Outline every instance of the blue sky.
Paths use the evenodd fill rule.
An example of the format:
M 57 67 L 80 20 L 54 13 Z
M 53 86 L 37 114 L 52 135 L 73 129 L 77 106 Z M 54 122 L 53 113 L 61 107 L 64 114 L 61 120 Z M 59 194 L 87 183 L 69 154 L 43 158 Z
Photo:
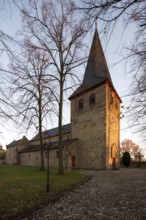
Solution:
M 108 38 L 109 34 L 105 26 L 105 33 L 100 36 L 103 48 L 105 52 L 106 59 L 115 88 L 117 91 L 123 102 L 122 105 L 126 106 L 127 104 L 125 98 L 121 98 L 128 93 L 131 82 L 130 76 L 125 72 L 125 61 L 121 62 L 117 65 L 113 65 L 123 58 L 122 57 L 124 51 L 124 47 L 128 45 L 132 42 L 134 34 L 135 28 L 133 24 L 129 25 L 125 31 L 124 35 L 121 40 L 123 28 L 123 23 L 121 22 L 117 24 L 111 37 L 109 42 L 107 46 Z M 7 33 L 13 36 L 18 30 L 21 24 L 21 20 L 19 14 L 16 9 L 14 13 L 14 9 L 10 15 L 7 11 L 3 11 L 0 17 L 0 21 L 1 29 Z M 24 134 L 17 130 L 12 123 L 8 123 L 3 126 L 0 126 L 0 130 L 3 134 L 0 134 L 0 143 L 4 145 L 8 144 L 15 139 L 16 140 L 22 137 Z M 140 143 L 140 139 L 137 135 L 132 133 L 132 129 L 126 129 L 128 126 L 126 118 L 121 120 L 121 140 L 125 139 L 125 138 L 133 140 L 134 142 L 138 144 L 143 148 L 144 146 Z M 70 104 L 67 99 L 64 104 L 64 124 L 69 123 L 70 121 Z M 93 33 L 91 32 L 88 37 L 88 41 L 91 45 L 94 30 Z M 34 134 L 32 131 L 25 135 L 29 138 L 32 138 Z M 57 126 L 57 122 L 55 119 L 54 123 L 51 123 L 49 127 Z M 98 27 L 99 33 L 101 29 L 100 22 L 98 22 Z M 84 72 L 84 68 L 82 74 L 82 76 Z M 130 70 L 130 63 L 129 68 Z M 90 50 L 90 44 L 89 47 Z

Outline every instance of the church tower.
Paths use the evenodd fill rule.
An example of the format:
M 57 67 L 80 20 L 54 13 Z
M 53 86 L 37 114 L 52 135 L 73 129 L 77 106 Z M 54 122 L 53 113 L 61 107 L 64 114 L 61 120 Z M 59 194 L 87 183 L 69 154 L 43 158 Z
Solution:
M 113 167 L 119 167 L 119 156 L 120 134 L 120 105 L 121 101 L 113 85 L 108 68 L 104 54 L 99 37 L 97 29 L 96 28 L 94 35 L 86 68 L 83 81 L 82 83 L 70 97 L 71 105 L 71 132 L 73 138 L 78 138 L 78 142 L 77 167 L 80 168 L 103 169 L 110 169 Z

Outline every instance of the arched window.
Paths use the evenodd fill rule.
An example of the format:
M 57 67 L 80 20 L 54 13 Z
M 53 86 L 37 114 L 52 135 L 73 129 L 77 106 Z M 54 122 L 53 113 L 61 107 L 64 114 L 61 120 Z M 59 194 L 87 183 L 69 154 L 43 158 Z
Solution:
M 80 99 L 78 102 L 78 110 L 82 110 L 83 108 L 84 102 L 83 104 L 83 99 Z
M 91 106 L 95 105 L 95 94 L 91 94 L 89 98 L 89 105 Z

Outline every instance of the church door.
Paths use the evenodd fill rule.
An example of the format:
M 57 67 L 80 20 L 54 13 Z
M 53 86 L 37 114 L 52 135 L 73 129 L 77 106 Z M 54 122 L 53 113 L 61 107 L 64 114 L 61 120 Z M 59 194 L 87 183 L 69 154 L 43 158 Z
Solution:
M 116 166 L 117 150 L 117 148 L 115 143 L 114 143 L 111 148 L 111 152 L 112 162 L 112 167 L 115 168 Z
M 116 165 L 116 158 L 114 156 L 112 159 L 112 166 L 115 167 Z
M 71 164 L 72 168 L 75 168 L 76 166 L 76 158 L 77 157 L 73 156 L 71 158 Z

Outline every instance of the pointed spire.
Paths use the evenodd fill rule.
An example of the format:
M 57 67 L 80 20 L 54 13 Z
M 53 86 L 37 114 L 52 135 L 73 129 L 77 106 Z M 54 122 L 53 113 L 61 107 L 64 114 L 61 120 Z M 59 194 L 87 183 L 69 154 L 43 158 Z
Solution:
M 71 95 L 70 99 L 77 95 L 78 95 L 83 92 L 107 80 L 113 85 L 108 68 L 104 54 L 100 40 L 97 29 L 97 20 L 96 23 L 95 31 L 91 47 L 90 51 L 86 68 L 83 81 L 80 87 Z
M 100 77 L 104 78 L 108 80 L 112 83 L 112 82 L 109 71 L 107 65 L 103 50 L 101 44 L 98 33 L 97 29 L 96 27 L 95 31 L 91 48 L 85 72 L 83 83 L 85 83 L 89 81 L 91 81 L 96 78 Z

